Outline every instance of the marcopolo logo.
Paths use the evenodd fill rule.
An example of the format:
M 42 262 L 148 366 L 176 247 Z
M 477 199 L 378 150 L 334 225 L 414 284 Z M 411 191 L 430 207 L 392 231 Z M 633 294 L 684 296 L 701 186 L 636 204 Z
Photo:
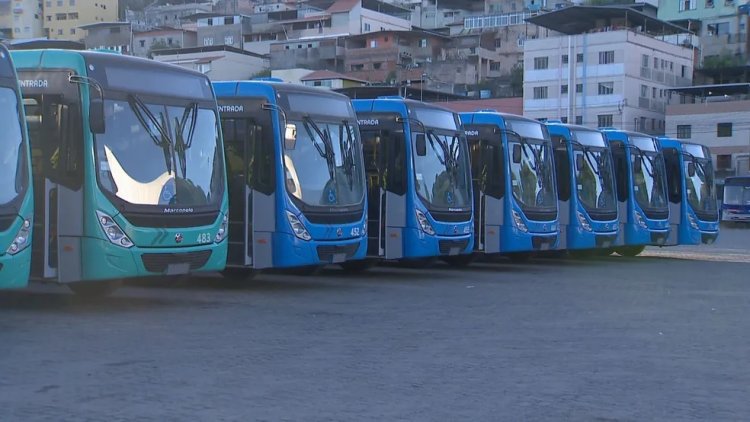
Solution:
M 191 208 L 164 208 L 163 211 L 164 214 L 180 214 L 193 213 L 195 209 Z
M 219 105 L 218 108 L 220 113 L 240 113 L 244 112 L 244 105 Z
M 23 88 L 48 88 L 49 84 L 48 80 L 42 79 L 33 79 L 25 80 L 21 79 L 23 80 L 19 80 L 19 85 Z

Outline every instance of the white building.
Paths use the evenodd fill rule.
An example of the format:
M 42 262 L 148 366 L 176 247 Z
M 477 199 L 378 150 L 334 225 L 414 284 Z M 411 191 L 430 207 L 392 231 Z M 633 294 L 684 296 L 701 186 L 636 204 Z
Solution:
M 750 83 L 698 86 L 672 90 L 666 116 L 666 135 L 672 137 L 708 146 L 714 159 L 717 174 L 720 178 L 738 175 L 750 175 Z
M 169 50 L 158 50 L 153 52 L 154 60 L 172 64 L 206 74 L 213 81 L 242 80 L 249 79 L 258 74 L 267 71 L 269 63 L 267 57 L 226 45 L 175 49 Z
M 38 38 L 44 36 L 43 23 L 42 2 L 37 0 L 15 0 L 13 1 L 0 1 L 0 38 L 4 37 L 11 39 L 29 39 Z
M 643 31 L 644 26 L 675 27 L 628 8 L 587 7 L 575 6 L 531 18 L 530 21 L 568 35 L 526 40 L 524 50 L 524 116 L 539 119 L 554 119 L 594 127 L 614 127 L 656 134 L 664 133 L 668 89 L 691 85 L 694 53 L 692 47 L 672 44 Z

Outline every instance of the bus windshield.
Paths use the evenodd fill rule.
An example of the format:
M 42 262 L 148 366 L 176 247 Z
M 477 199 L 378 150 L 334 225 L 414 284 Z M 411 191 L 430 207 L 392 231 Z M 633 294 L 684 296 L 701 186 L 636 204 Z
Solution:
M 575 139 L 582 145 L 574 147 L 574 163 L 582 162 L 580 169 L 576 163 L 576 185 L 579 199 L 587 211 L 614 212 L 616 208 L 616 201 L 613 184 L 614 179 L 610 157 L 606 148 L 603 136 L 600 132 L 592 131 L 574 131 Z
M 714 173 L 711 161 L 704 159 L 696 159 L 694 162 L 694 173 L 691 177 L 688 170 L 691 161 L 687 159 L 684 165 L 685 183 L 688 201 L 691 207 L 697 212 L 702 212 L 717 213 L 717 204 L 716 191 L 714 181 Z
M 632 152 L 631 157 L 633 164 L 633 184 L 635 197 L 640 206 L 645 210 L 663 209 L 667 207 L 665 173 L 663 159 L 659 154 L 651 152 Z
M 218 204 L 223 186 L 223 164 L 219 141 L 217 119 L 214 109 L 200 107 L 195 103 L 178 106 L 143 102 L 136 96 L 131 95 L 128 100 L 105 100 L 105 115 L 106 133 L 96 135 L 97 170 L 101 187 L 128 203 L 136 205 L 156 205 L 182 208 Z
M 727 205 L 739 205 L 743 206 L 750 205 L 750 179 L 749 179 L 743 184 L 734 184 L 738 182 L 734 182 L 731 184 L 727 183 L 724 188 L 724 196 L 723 203 Z
M 420 156 L 417 152 L 416 142 L 412 142 L 414 161 L 415 180 L 417 193 L 430 205 L 445 208 L 456 208 L 467 207 L 471 205 L 470 170 L 465 138 L 460 137 L 458 133 L 448 134 L 436 131 L 427 127 L 425 135 L 426 139 L 426 155 Z M 452 119 L 453 115 L 447 112 L 445 113 Z
M 16 91 L 8 87 L 0 87 L 0 119 L 3 123 L 0 133 L 0 180 L 4 181 L 0 185 L 0 204 L 7 204 L 17 197 L 23 190 L 24 177 L 26 169 L 24 165 L 23 140 L 18 110 L 18 101 Z
M 509 129 L 522 137 L 517 141 L 509 142 L 508 151 L 513 151 L 516 144 L 522 153 L 519 162 L 513 159 L 509 160 L 510 166 L 512 190 L 515 198 L 524 210 L 531 209 L 550 209 L 556 206 L 556 197 L 555 186 L 553 180 L 552 150 L 548 141 L 549 136 L 543 124 L 531 121 L 507 119 L 506 124 Z
M 349 206 L 361 203 L 364 197 L 363 161 L 358 131 L 347 120 L 333 121 L 324 121 L 307 117 L 297 120 L 289 120 L 288 123 L 296 126 L 296 140 L 294 148 L 284 148 L 285 179 L 287 191 L 305 204 L 316 206 Z

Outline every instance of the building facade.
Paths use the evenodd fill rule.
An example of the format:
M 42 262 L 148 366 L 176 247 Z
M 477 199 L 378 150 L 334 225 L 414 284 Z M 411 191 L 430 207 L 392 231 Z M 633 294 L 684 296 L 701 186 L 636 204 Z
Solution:
M 85 32 L 84 43 L 87 49 L 106 49 L 118 52 L 124 54 L 132 55 L 132 39 L 131 24 L 127 22 L 104 22 L 80 26 L 80 29 Z
M 38 38 L 44 36 L 42 3 L 37 0 L 0 0 L 0 38 L 15 39 L 25 39 Z
M 200 72 L 208 76 L 212 81 L 247 80 L 260 73 L 268 70 L 268 59 L 263 56 L 226 45 L 213 46 L 153 51 L 154 60 L 169 63 Z
M 558 119 L 566 122 L 595 127 L 615 127 L 661 135 L 665 130 L 665 117 L 668 89 L 691 85 L 693 70 L 693 49 L 669 43 L 642 33 L 627 29 L 609 31 L 527 40 L 525 44 L 524 71 L 524 114 L 528 117 L 539 119 Z
M 182 29 L 164 28 L 154 30 L 134 33 L 133 38 L 133 55 L 141 57 L 148 57 L 151 52 L 158 49 L 190 48 L 197 46 L 197 36 L 196 31 Z
M 79 27 L 85 25 L 106 22 L 114 22 L 118 20 L 118 0 L 44 0 L 43 13 L 44 18 L 43 23 L 46 34 L 49 39 L 76 41 L 83 41 L 86 32 Z

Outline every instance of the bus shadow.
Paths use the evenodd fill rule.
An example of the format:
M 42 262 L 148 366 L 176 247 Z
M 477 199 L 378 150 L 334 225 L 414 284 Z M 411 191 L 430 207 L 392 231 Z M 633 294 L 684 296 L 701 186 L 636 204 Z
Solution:
M 314 276 L 305 276 L 295 275 L 258 273 L 254 277 L 245 279 L 228 277 L 219 275 L 193 276 L 180 278 L 175 280 L 137 281 L 127 282 L 130 286 L 143 289 L 147 291 L 157 289 L 184 291 L 233 292 L 241 292 L 245 293 L 256 292 L 281 292 L 330 289 L 337 289 L 341 287 L 326 282 Z
M 139 312 L 156 308 L 192 306 L 201 306 L 206 303 L 202 301 L 160 297 L 148 297 L 128 295 L 124 288 L 122 292 L 115 292 L 111 296 L 95 298 L 82 297 L 63 290 L 54 292 L 29 290 L 9 291 L 0 293 L 0 314 L 6 310 L 60 313 L 70 314 L 83 313 Z

